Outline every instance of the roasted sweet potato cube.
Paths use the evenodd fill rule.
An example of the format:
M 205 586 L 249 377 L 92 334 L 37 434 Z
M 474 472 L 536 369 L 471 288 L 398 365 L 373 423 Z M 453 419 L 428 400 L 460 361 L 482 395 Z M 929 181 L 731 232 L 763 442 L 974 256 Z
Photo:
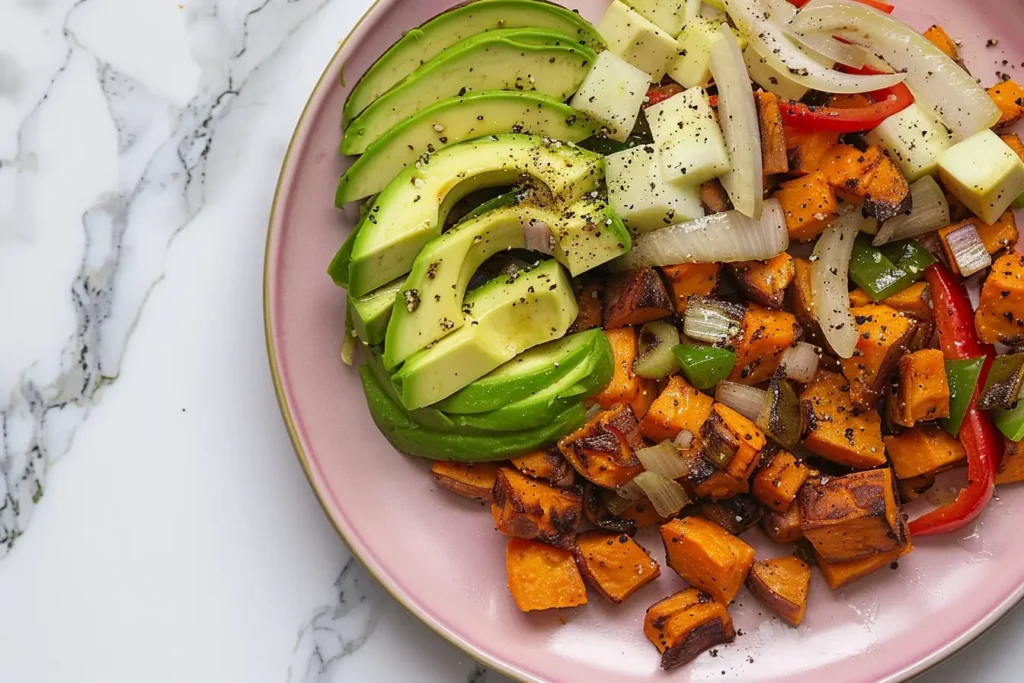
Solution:
M 893 419 L 899 424 L 906 427 L 913 427 L 918 421 L 928 421 L 949 416 L 950 406 L 950 391 L 946 375 L 944 354 L 936 349 L 925 349 L 902 356 L 899 360 L 897 399 L 892 410 Z
M 755 92 L 755 96 L 758 112 L 762 158 L 762 168 L 765 175 L 785 173 L 789 172 L 789 164 L 783 122 L 778 98 L 775 94 L 759 90 Z
M 788 253 L 784 252 L 766 261 L 749 261 L 732 264 L 732 270 L 740 287 L 749 298 L 771 308 L 782 308 L 787 288 L 795 276 L 794 260 Z
M 672 375 L 667 384 L 647 412 L 640 424 L 640 432 L 645 438 L 658 442 L 668 439 L 675 439 L 681 430 L 686 430 L 696 436 L 710 413 L 714 400 L 691 386 L 680 375 Z
M 755 552 L 753 548 L 718 525 L 699 517 L 689 517 L 670 521 L 661 527 L 661 534 L 665 545 L 668 564 L 685 580 L 695 587 L 708 593 L 724 605 L 731 603 L 742 585 L 753 562 Z
M 900 358 L 906 351 L 914 331 L 915 321 L 890 307 L 878 303 L 851 309 L 857 324 L 859 335 L 854 357 L 840 360 L 841 367 L 851 386 L 850 397 L 858 407 L 866 409 L 873 407 L 881 396 L 886 383 Z
M 767 511 L 761 522 L 761 528 L 769 539 L 776 543 L 783 544 L 794 543 L 802 538 L 800 508 L 799 504 L 793 504 L 784 512 Z
M 511 459 L 511 463 L 522 473 L 530 477 L 545 480 L 556 486 L 564 487 L 573 485 L 575 478 L 575 471 L 555 445 L 539 450 Z
M 878 145 L 871 145 L 863 152 L 849 145 L 838 144 L 829 151 L 821 169 L 839 196 L 857 204 L 862 204 L 864 213 L 884 221 L 908 212 L 912 202 L 908 183 L 897 166 Z
M 699 192 L 700 200 L 707 214 L 714 214 L 732 210 L 733 206 L 727 192 L 718 179 L 714 179 L 700 185 Z
M 503 467 L 498 470 L 493 492 L 492 514 L 498 531 L 509 536 L 540 541 L 565 548 L 572 548 L 575 535 L 583 516 L 583 496 L 581 487 L 559 488 L 529 477 L 510 467 Z
M 770 509 L 781 513 L 790 508 L 798 492 L 810 475 L 810 470 L 790 453 L 781 450 L 763 458 L 760 468 L 753 480 L 752 493 L 757 500 Z
M 721 265 L 717 263 L 705 263 L 701 264 L 685 264 L 660 267 L 669 286 L 673 302 L 677 313 L 681 314 L 685 312 L 689 296 L 708 296 L 713 294 L 718 286 Z
M 891 470 L 884 468 L 832 478 L 826 477 L 808 482 L 801 490 L 799 497 L 802 533 L 821 556 L 830 562 L 846 562 L 901 548 L 908 543 L 909 534 L 896 493 Z
M 631 326 L 612 330 L 605 330 L 605 334 L 611 346 L 614 360 L 614 374 L 608 385 L 591 400 L 604 408 L 611 408 L 617 404 L 628 403 L 634 399 L 641 389 L 642 381 L 633 371 L 633 366 L 638 353 L 638 341 L 636 331 Z
M 500 463 L 475 463 L 436 461 L 432 464 L 431 473 L 437 484 L 450 491 L 464 497 L 487 501 L 492 500 L 492 494 Z
M 987 89 L 988 94 L 1000 110 L 1001 116 L 996 126 L 997 130 L 1011 126 L 1024 118 L 1024 88 L 1013 80 L 1006 80 Z
M 886 463 L 885 450 L 881 434 L 881 419 L 877 410 L 857 411 L 850 397 L 850 385 L 843 376 L 820 369 L 812 382 L 806 386 L 800 397 L 802 409 L 809 433 L 804 442 L 804 446 L 813 453 L 844 466 L 859 468 L 877 467 Z
M 642 267 L 637 269 L 618 273 L 611 278 L 606 289 L 603 314 L 604 328 L 609 329 L 641 324 L 672 315 L 673 309 L 669 296 L 664 284 L 655 269 L 651 267 Z
M 902 556 L 907 554 L 913 550 L 912 544 L 908 541 L 906 545 L 889 551 L 846 562 L 829 562 L 819 554 L 816 554 L 817 565 L 829 586 L 833 590 L 837 590 L 869 575 L 882 568 L 891 566 Z
M 912 285 L 889 297 L 878 302 L 919 321 L 932 319 L 933 316 L 929 286 L 926 282 L 922 281 Z M 850 292 L 851 309 L 870 305 L 874 303 L 867 293 L 858 288 Z
M 1005 451 L 996 480 L 996 484 L 1006 484 L 1024 481 L 1024 442 L 1014 442 L 1004 438 L 1005 446 Z
M 717 464 L 724 472 L 741 481 L 748 481 L 759 463 L 760 455 L 766 444 L 765 435 L 751 420 L 724 404 L 715 402 L 710 414 L 701 431 L 701 441 L 705 456 L 712 462 Z
M 960 230 L 972 228 L 977 231 L 978 236 L 987 253 L 993 257 L 1013 247 L 1019 239 L 1019 235 L 1013 211 L 1006 211 L 994 224 L 988 224 L 975 217 L 970 217 L 958 223 L 942 228 L 936 232 L 951 270 L 959 276 L 961 272 L 955 258 L 955 252 L 950 243 L 950 235 Z
M 725 606 L 717 602 L 709 595 L 693 587 L 675 594 L 653 605 L 647 610 L 644 622 L 644 633 L 662 654 L 661 667 L 665 670 L 672 670 L 687 664 L 704 651 L 714 646 L 731 642 L 736 638 L 731 618 Z
M 936 425 L 920 425 L 902 434 L 894 436 L 887 436 L 884 440 L 895 476 L 902 480 L 933 474 L 953 466 L 966 460 L 966 452 L 961 442 Z
M 638 420 L 644 417 L 658 396 L 657 380 L 649 379 L 640 379 L 640 388 L 629 404 L 633 411 L 634 415 Z
M 1000 139 L 1012 149 L 1023 162 L 1024 160 L 1024 141 L 1022 141 L 1019 135 L 1015 134 L 999 134 Z
M 583 285 L 577 297 L 578 315 L 567 333 L 576 333 L 596 328 L 601 327 L 603 319 L 603 299 L 604 287 L 601 283 L 592 282 Z
M 907 479 L 897 479 L 897 489 L 901 503 L 907 504 L 915 500 L 930 489 L 935 483 L 935 475 L 921 475 L 923 476 L 914 477 Z
M 754 562 L 747 579 L 747 585 L 755 597 L 787 623 L 795 627 L 801 623 L 806 609 L 811 576 L 811 567 L 797 557 L 785 557 L 776 559 Z
M 621 603 L 642 587 L 660 575 L 660 566 L 643 547 L 638 544 L 628 535 L 605 531 L 588 531 L 577 536 L 575 556 L 580 571 L 594 589 L 604 597 L 614 603 Z
M 975 325 L 981 341 L 985 343 L 1003 343 L 1009 345 L 1016 345 L 1024 343 L 1024 255 L 1013 253 L 1002 256 L 994 263 L 982 289 L 979 303 L 975 316 Z
M 730 381 L 753 385 L 769 380 L 774 374 L 786 350 L 800 339 L 801 329 L 793 315 L 784 311 L 774 310 L 751 304 L 747 308 L 740 335 L 731 343 L 737 358 L 736 363 L 729 377 Z
M 659 515 L 648 499 L 645 498 L 638 501 L 633 502 L 618 515 L 621 517 L 631 521 L 639 528 L 643 528 L 662 525 L 669 520 Z
M 738 535 L 760 521 L 764 513 L 763 507 L 752 497 L 745 495 L 737 495 L 725 500 L 701 503 L 700 509 L 703 516 L 722 527 L 731 534 Z
M 788 293 L 787 306 L 795 315 L 796 319 L 801 326 L 812 326 L 817 324 L 814 318 L 813 292 L 811 282 L 812 265 L 809 260 L 797 257 L 794 261 L 794 278 Z
M 835 192 L 824 173 L 816 172 L 782 184 L 774 197 L 779 201 L 784 213 L 788 231 L 791 239 L 800 242 L 810 241 L 818 237 L 837 214 L 838 204 Z
M 620 404 L 599 413 L 577 431 L 561 439 L 558 444 L 559 449 L 568 461 L 584 478 L 602 487 L 612 489 L 627 483 L 644 469 L 635 455 L 635 451 L 643 446 L 638 424 L 629 406 Z
M 586 590 L 572 552 L 527 539 L 509 538 L 506 551 L 506 564 L 509 589 L 518 608 L 524 612 L 558 608 L 574 607 L 587 604 Z
M 923 36 L 931 42 L 945 54 L 956 62 L 960 63 L 960 59 L 959 50 L 955 42 L 946 32 L 942 26 L 936 24 L 929 27 L 924 33 Z
M 816 131 L 792 128 L 786 125 L 784 133 L 787 149 L 790 172 L 799 175 L 804 175 L 818 171 L 826 160 L 831 149 L 838 143 L 839 134 L 825 131 Z

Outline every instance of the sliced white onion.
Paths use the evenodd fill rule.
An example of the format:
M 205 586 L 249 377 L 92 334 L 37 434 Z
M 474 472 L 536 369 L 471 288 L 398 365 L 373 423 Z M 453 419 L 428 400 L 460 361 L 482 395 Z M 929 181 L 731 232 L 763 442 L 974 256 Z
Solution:
M 634 504 L 634 501 L 621 497 L 610 491 L 609 491 L 602 497 L 605 506 L 610 513 L 617 516 Z
M 950 213 L 947 199 L 943 191 L 932 176 L 925 176 L 911 185 L 912 209 L 910 214 L 897 216 L 883 223 L 872 244 L 878 246 L 891 242 L 910 238 L 936 230 L 950 224 Z
M 689 298 L 684 316 L 684 334 L 689 338 L 713 344 L 725 342 L 738 334 L 741 330 L 745 311 L 743 307 L 739 305 L 707 298 L 694 296 Z
M 732 168 L 719 178 L 737 211 L 755 219 L 761 217 L 763 198 L 762 155 L 758 112 L 742 52 L 731 28 L 726 24 L 721 24 L 720 31 L 723 39 L 716 40 L 711 49 L 710 69 L 718 90 L 718 116 Z
M 671 517 L 678 513 L 681 509 L 691 502 L 684 489 L 678 482 L 652 472 L 641 472 L 633 481 L 644 491 L 659 515 L 663 517 Z
M 852 0 L 813 0 L 797 14 L 791 25 L 792 29 L 801 33 L 819 33 L 838 36 L 870 46 L 871 52 L 887 62 L 893 69 L 906 75 L 907 85 L 913 89 L 917 103 L 932 109 L 962 140 L 991 127 L 1000 119 L 1000 111 L 991 98 L 972 76 L 928 40 L 905 24 L 884 13 Z
M 806 384 L 812 380 L 817 372 L 820 361 L 820 352 L 818 348 L 805 342 L 798 342 L 784 353 L 780 365 L 785 370 L 785 378 Z
M 625 484 L 620 486 L 615 489 L 615 493 L 620 497 L 630 501 L 634 501 L 641 500 L 645 495 L 644 491 L 633 481 L 630 481 Z
M 824 66 L 800 50 L 796 43 L 785 34 L 784 29 L 770 20 L 771 12 L 766 12 L 760 0 L 725 0 L 727 12 L 759 55 L 778 70 L 789 73 L 792 79 L 808 88 L 835 93 L 857 93 L 874 91 L 889 87 L 905 80 L 905 74 L 867 75 L 845 74 Z M 819 29 L 800 27 L 801 32 L 813 32 Z M 802 11 L 794 21 L 798 23 Z
M 759 388 L 728 381 L 723 381 L 718 384 L 715 396 L 716 400 L 735 410 L 752 421 L 757 419 L 766 400 L 767 392 Z
M 613 270 L 628 270 L 647 265 L 655 266 L 692 263 L 731 262 L 751 260 L 768 260 L 789 248 L 789 236 L 783 211 L 777 200 L 771 199 L 764 202 L 760 220 L 755 220 L 735 210 L 709 215 L 690 222 L 661 229 L 636 238 L 631 252 L 611 262 Z
M 702 3 L 698 14 L 705 19 L 714 22 L 722 22 L 727 21 L 727 14 L 721 9 L 707 3 Z
M 812 263 L 811 281 L 813 296 L 814 316 L 835 353 L 842 358 L 851 358 L 856 350 L 858 335 L 856 322 L 850 310 L 849 288 L 848 284 L 849 266 L 855 239 L 863 224 L 868 221 L 859 210 L 849 207 L 846 212 L 824 231 L 817 244 L 811 257 Z
M 670 479 L 676 479 L 689 475 L 690 469 L 687 463 L 680 454 L 673 442 L 666 440 L 655 446 L 638 450 L 636 454 L 646 471 L 655 473 Z
M 991 257 L 985 248 L 975 225 L 968 223 L 948 233 L 945 238 L 955 262 L 963 277 L 968 277 L 992 265 Z
M 832 36 L 822 33 L 799 33 L 788 27 L 784 27 L 785 33 L 797 43 L 807 50 L 816 55 L 856 69 L 862 68 L 867 60 L 867 54 L 863 47 L 838 41 Z
M 549 255 L 554 253 L 555 245 L 555 241 L 553 233 L 547 223 L 537 219 L 530 219 L 528 223 L 524 226 L 524 234 L 525 248 L 529 250 L 536 251 Z
M 778 25 L 784 25 L 789 23 L 795 16 L 797 12 L 797 7 L 786 0 L 764 0 L 765 7 L 771 13 L 767 18 Z
M 701 15 L 702 8 L 703 4 L 702 0 L 685 0 L 684 17 L 685 21 L 684 26 L 697 17 Z
M 674 440 L 675 446 L 679 449 L 688 449 L 692 446 L 694 439 L 694 435 L 690 430 L 682 429 L 677 435 Z

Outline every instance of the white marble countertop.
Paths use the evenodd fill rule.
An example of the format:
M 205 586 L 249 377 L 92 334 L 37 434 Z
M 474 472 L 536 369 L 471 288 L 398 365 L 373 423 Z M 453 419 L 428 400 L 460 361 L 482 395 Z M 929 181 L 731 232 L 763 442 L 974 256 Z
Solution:
M 309 683 L 340 681 L 498 683 L 500 676 L 488 674 L 409 616 L 367 577 L 324 518 L 294 457 L 274 399 L 263 339 L 261 284 L 266 221 L 280 163 L 295 122 L 321 70 L 370 0 L 0 0 L 0 559 L 0 682 L 50 683 L 63 681 Z M 920 679 L 927 681 L 1011 681 L 1024 666 L 1024 611 L 1018 611 L 963 654 Z

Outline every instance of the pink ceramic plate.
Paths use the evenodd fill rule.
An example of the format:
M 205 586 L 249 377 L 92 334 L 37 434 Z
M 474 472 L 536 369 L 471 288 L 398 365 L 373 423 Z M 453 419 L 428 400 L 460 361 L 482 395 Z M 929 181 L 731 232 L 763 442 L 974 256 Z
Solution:
M 671 569 L 624 605 L 615 608 L 594 595 L 586 608 L 528 615 L 516 610 L 505 585 L 504 538 L 495 532 L 489 514 L 481 506 L 437 490 L 428 474 L 429 463 L 398 454 L 378 432 L 368 413 L 356 372 L 339 361 L 343 327 L 344 294 L 324 272 L 353 223 L 333 206 L 334 188 L 345 163 L 338 153 L 342 104 L 356 78 L 404 31 L 456 4 L 458 0 L 380 0 L 367 14 L 326 69 L 305 110 L 284 163 L 270 225 L 265 272 L 266 322 L 271 365 L 285 418 L 303 466 L 328 515 L 357 556 L 398 601 L 446 639 L 496 670 L 525 681 L 609 683 L 627 680 L 665 681 L 656 652 L 640 630 L 645 607 L 685 586 Z M 922 540 L 896 571 L 886 570 L 848 589 L 833 594 L 816 574 L 804 626 L 793 630 L 768 617 L 751 595 L 742 592 L 732 610 L 741 637 L 714 657 L 706 654 L 672 676 L 672 680 L 715 678 L 770 681 L 894 681 L 906 679 L 958 650 L 996 621 L 1024 596 L 1024 544 L 1019 542 L 1020 523 L 1012 514 L 1024 510 L 1024 489 L 1003 490 L 976 529 L 949 538 Z M 1004 0 L 900 0 L 900 16 L 921 30 L 938 21 L 964 40 L 967 63 L 986 82 L 1024 62 L 1024 18 L 1017 3 Z M 574 0 L 567 3 L 592 20 L 599 19 L 609 0 Z M 756 529 L 745 536 L 765 556 L 789 552 L 767 543 Z M 641 542 L 663 561 L 660 540 L 641 537 Z M 988 38 L 1001 39 L 997 48 L 984 48 Z

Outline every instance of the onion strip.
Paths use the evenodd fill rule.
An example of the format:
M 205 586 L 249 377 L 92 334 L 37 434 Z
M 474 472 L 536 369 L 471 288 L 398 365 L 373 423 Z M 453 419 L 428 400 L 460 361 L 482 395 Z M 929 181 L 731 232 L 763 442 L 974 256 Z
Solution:
M 858 339 L 857 324 L 851 312 L 849 293 L 849 267 L 855 239 L 863 224 L 869 221 L 859 211 L 850 206 L 846 212 L 825 230 L 818 242 L 812 255 L 811 283 L 813 295 L 814 315 L 831 347 L 840 358 L 851 358 L 855 352 Z
M 666 518 L 674 516 L 685 506 L 691 502 L 682 486 L 677 482 L 652 472 L 642 472 L 632 481 L 644 491 L 659 515 Z
M 780 365 L 784 370 L 786 378 L 801 383 L 807 383 L 812 380 L 817 372 L 820 362 L 820 352 L 818 348 L 805 342 L 798 342 L 784 353 Z
M 808 51 L 817 56 L 857 69 L 863 68 L 867 61 L 867 53 L 862 47 L 855 45 L 838 41 L 833 37 L 823 33 L 801 33 L 794 31 L 788 27 L 784 27 L 785 34 Z
M 925 176 L 911 185 L 912 213 L 897 216 L 883 223 L 872 243 L 873 246 L 878 246 L 891 242 L 915 237 L 938 229 L 950 224 L 950 212 L 947 197 L 932 176 Z
M 666 440 L 655 446 L 638 450 L 636 455 L 646 471 L 655 473 L 670 479 L 677 479 L 690 474 L 690 469 L 687 463 L 682 457 L 672 441 Z
M 715 399 L 729 407 L 753 421 L 757 419 L 766 400 L 767 392 L 759 388 L 728 381 L 721 381 L 716 390 Z

